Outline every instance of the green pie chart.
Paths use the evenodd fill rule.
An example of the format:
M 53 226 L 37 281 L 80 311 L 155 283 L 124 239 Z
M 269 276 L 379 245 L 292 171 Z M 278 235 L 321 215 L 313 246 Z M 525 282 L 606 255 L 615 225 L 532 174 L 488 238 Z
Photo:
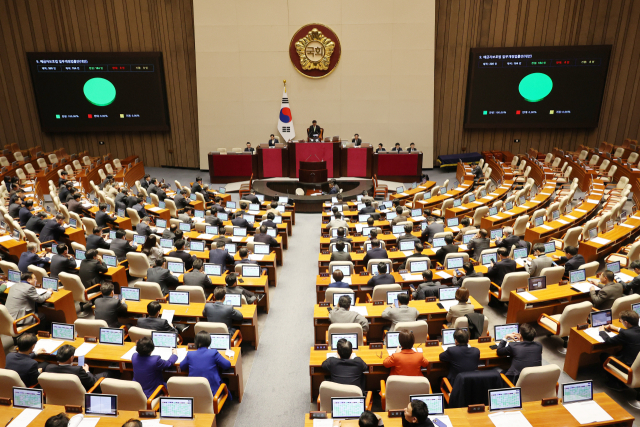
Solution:
M 526 101 L 533 102 L 538 102 L 545 98 L 551 91 L 553 87 L 553 81 L 549 76 L 543 73 L 533 73 L 524 77 L 520 82 L 519 87 L 519 91 L 521 95 Z
M 83 89 L 84 94 L 88 101 L 97 106 L 108 106 L 115 100 L 116 94 L 115 86 L 109 81 L 103 78 L 92 78 L 85 83 Z

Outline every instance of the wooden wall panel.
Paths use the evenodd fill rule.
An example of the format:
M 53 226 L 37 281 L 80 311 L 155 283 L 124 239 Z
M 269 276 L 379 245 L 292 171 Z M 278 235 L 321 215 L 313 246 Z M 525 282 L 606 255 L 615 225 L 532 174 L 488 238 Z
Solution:
M 110 154 L 121 159 L 137 153 L 147 166 L 162 166 L 199 167 L 199 151 L 193 13 L 192 0 L 4 0 L 0 3 L 0 118 L 0 144 L 17 143 L 23 148 L 41 145 L 46 152 L 63 146 L 70 153 L 87 150 L 94 155 Z M 67 52 L 108 52 L 159 51 L 163 53 L 164 67 L 171 130 L 167 132 L 111 132 L 66 134 L 41 132 L 25 51 Z M 104 146 L 97 145 L 100 140 L 106 141 Z
M 460 153 L 465 146 L 467 151 L 504 150 L 520 153 L 532 147 L 542 152 L 548 152 L 555 146 L 565 149 L 574 149 L 580 144 L 595 146 L 603 141 L 619 145 L 625 138 L 639 139 L 640 129 L 640 0 L 437 0 L 436 33 L 435 106 L 434 129 L 434 160 L 438 155 Z M 595 129 L 505 129 L 467 130 L 463 129 L 469 49 L 473 47 L 553 46 L 589 44 L 612 44 L 613 49 L 603 101 L 599 126 Z M 514 144 L 513 139 L 521 139 L 521 144 Z

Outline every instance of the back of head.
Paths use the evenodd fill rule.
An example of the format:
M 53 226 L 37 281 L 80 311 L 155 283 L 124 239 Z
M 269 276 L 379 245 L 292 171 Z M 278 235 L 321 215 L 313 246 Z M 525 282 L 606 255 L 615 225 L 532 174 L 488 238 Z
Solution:
M 60 255 L 64 254 L 64 252 L 66 252 L 68 248 L 67 248 L 66 244 L 59 244 L 57 247 L 57 253 Z
M 204 261 L 201 259 L 197 258 L 197 259 L 193 261 L 193 271 L 198 271 L 203 267 Z
M 241 248 L 240 248 L 238 252 L 240 257 L 242 258 L 246 258 L 248 255 L 248 249 L 245 247 Z
M 535 243 L 532 248 L 532 250 L 535 254 L 536 251 L 541 253 L 544 254 L 545 252 L 544 244 L 542 243 Z
M 236 274 L 234 273 L 229 273 L 225 278 L 225 282 L 227 286 L 233 286 L 236 282 Z
M 335 269 L 333 272 L 332 276 L 336 282 L 340 282 L 342 281 L 344 277 L 344 273 L 340 270 L 339 269 Z
M 377 248 L 381 246 L 380 241 L 379 239 L 373 239 L 372 241 L 371 239 L 371 244 L 372 248 Z
M 433 275 L 432 271 L 428 269 L 422 272 L 422 276 L 425 281 L 428 282 L 432 281 Z
M 124 230 L 120 229 L 119 228 L 116 232 L 116 237 L 117 239 L 121 239 L 126 236 L 126 234 Z
M 352 346 L 351 342 L 343 338 L 337 342 L 337 352 L 338 354 L 341 359 L 348 359 L 351 357 L 352 351 Z
M 351 303 L 351 298 L 347 296 L 344 295 L 340 297 L 338 301 L 338 306 L 346 310 L 349 310 Z
M 69 423 L 69 419 L 66 413 L 62 412 L 58 414 L 50 417 L 49 417 L 45 423 L 44 427 L 67 427 Z M 129 427 L 134 427 L 132 426 L 126 426 Z
M 509 250 L 506 249 L 508 248 L 501 247 L 499 249 L 498 247 L 497 253 L 502 257 L 507 257 L 509 254 Z
M 381 263 L 378 263 L 378 270 L 379 274 L 383 274 L 387 273 L 387 264 L 383 262 L 379 262 Z
M 613 272 L 609 270 L 607 270 L 602 273 L 609 283 L 614 282 L 615 278 L 615 276 Z
M 470 225 L 470 219 L 465 217 L 466 218 L 464 218 L 460 221 L 463 226 L 466 227 Z
M 340 241 L 335 244 L 336 249 L 341 252 L 343 251 L 345 247 L 345 243 L 342 241 Z
M 479 232 L 478 232 L 481 238 L 486 238 L 488 235 L 488 231 L 485 229 L 480 229 Z
M 23 352 L 27 351 L 38 342 L 37 338 L 35 334 L 31 333 L 26 333 L 17 337 L 16 341 L 17 343 L 18 351 Z
M 114 291 L 114 286 L 112 282 L 104 282 L 100 287 L 100 289 L 102 296 L 107 297 L 111 295 Z
M 639 320 L 639 314 L 632 310 L 625 310 L 620 313 L 619 319 L 620 317 L 620 320 L 624 321 L 628 323 L 633 327 L 638 326 Z
M 469 290 L 466 288 L 461 288 L 463 287 L 456 289 L 455 298 L 460 302 L 465 303 L 468 301 L 469 297 Z
M 143 427 L 143 425 L 141 421 L 136 419 L 130 419 L 124 423 L 122 427 Z
M 410 224 L 405 224 L 404 229 L 405 233 L 410 234 L 413 230 L 413 226 Z
M 154 317 L 160 312 L 161 308 L 161 306 L 159 302 L 155 301 L 152 301 L 148 303 L 147 307 L 147 311 L 148 315 Z
M 199 331 L 196 335 L 194 341 L 197 349 L 198 348 L 208 348 L 211 344 L 211 337 L 209 333 L 210 332 L 203 331 Z
M 473 264 L 470 262 L 466 262 L 463 264 L 463 268 L 464 270 L 466 275 L 468 275 L 474 272 L 475 271 L 474 268 Z
M 406 293 L 400 293 L 402 294 L 398 294 L 397 299 L 399 304 L 402 305 L 408 305 L 410 300 L 409 295 Z
M 358 427 L 377 427 L 378 425 L 378 420 L 376 416 L 373 412 L 369 411 L 364 411 L 360 416 L 358 423 Z
M 75 347 L 72 346 L 67 344 L 60 347 L 57 352 L 56 356 L 56 360 L 60 363 L 62 363 L 66 362 L 71 358 L 72 358 L 75 352 Z
M 139 339 L 136 345 L 136 350 L 139 355 L 144 356 L 150 356 L 153 351 L 155 348 L 155 346 L 151 338 L 147 337 L 141 337 L 143 338 Z
M 401 215 L 403 211 L 403 208 L 400 206 L 399 205 L 396 209 L 396 213 L 399 215 Z
M 181 239 L 174 241 L 174 246 L 175 246 L 177 250 L 181 250 L 184 248 L 185 244 L 185 240 Z
M 564 249 L 565 253 L 572 255 L 573 256 L 574 256 L 578 254 L 578 248 L 574 246 L 568 246 Z
M 454 337 L 455 341 L 459 344 L 467 344 L 469 340 L 469 334 L 467 330 L 457 328 L 454 333 Z
M 221 301 L 225 299 L 226 294 L 226 290 L 224 287 L 220 286 L 214 289 L 214 297 L 215 301 Z
M 415 338 L 413 332 L 405 329 L 399 332 L 399 343 L 402 349 L 412 349 L 415 342 Z
M 536 329 L 528 323 L 524 323 L 520 325 L 520 334 L 521 334 L 524 341 L 532 341 L 535 339 L 536 335 Z
M 162 257 L 155 259 L 155 266 L 158 267 L 162 267 L 165 262 L 165 259 Z
M 453 236 L 449 234 L 446 234 L 444 238 L 446 244 L 448 244 L 448 245 L 453 243 Z
M 419 400 L 413 400 L 411 403 L 411 407 L 412 411 L 411 412 L 412 416 L 416 418 L 419 424 L 423 423 L 427 420 L 429 413 L 428 407 L 423 401 Z
M 422 242 L 416 242 L 414 246 L 417 253 L 422 253 L 424 249 L 424 246 Z
M 344 227 L 339 227 L 337 231 L 338 238 L 339 237 L 344 237 L 345 235 L 345 231 Z
M 86 259 L 90 259 L 89 260 L 93 259 L 98 255 L 98 251 L 95 249 L 90 249 L 86 251 L 85 255 Z

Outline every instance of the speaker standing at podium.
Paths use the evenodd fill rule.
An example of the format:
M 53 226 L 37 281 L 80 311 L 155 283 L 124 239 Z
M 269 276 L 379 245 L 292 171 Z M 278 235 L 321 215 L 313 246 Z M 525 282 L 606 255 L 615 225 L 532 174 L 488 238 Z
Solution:
M 268 143 L 269 147 L 274 147 L 277 142 L 278 144 L 278 140 L 274 137 L 274 134 L 271 134 Z
M 317 121 L 313 119 L 312 124 L 309 128 L 308 133 L 308 137 L 310 141 L 314 141 L 319 142 L 320 140 L 320 136 L 321 130 L 320 126 L 317 125 Z
M 355 134 L 353 139 L 352 140 L 352 144 L 353 142 L 355 146 L 360 146 L 362 142 L 362 140 L 360 139 L 358 134 Z

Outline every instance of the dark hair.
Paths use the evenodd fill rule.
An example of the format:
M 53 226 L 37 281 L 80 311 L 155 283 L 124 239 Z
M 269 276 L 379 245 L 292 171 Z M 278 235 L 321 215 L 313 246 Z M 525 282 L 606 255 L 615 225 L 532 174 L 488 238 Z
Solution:
M 413 225 L 411 224 L 405 224 L 404 228 L 405 232 L 409 234 L 410 233 L 413 231 Z
M 59 362 L 66 362 L 71 358 L 73 357 L 76 349 L 71 345 L 66 344 L 60 347 L 57 351 L 56 360 Z
M 482 238 L 486 238 L 488 234 L 488 231 L 485 229 L 480 229 L 478 233 L 479 233 Z
M 463 264 L 463 268 L 465 272 L 467 275 L 470 274 L 475 271 L 473 264 L 470 262 L 466 262 Z
M 336 243 L 335 246 L 339 251 L 343 251 L 345 247 L 345 243 L 342 241 L 340 241 Z
M 468 302 L 469 296 L 469 290 L 466 288 L 462 288 L 462 287 L 457 289 L 455 295 L 455 299 L 459 301 L 464 303 Z
M 534 252 L 538 251 L 544 253 L 545 251 L 545 249 L 544 244 L 540 243 L 535 243 L 532 248 L 532 252 L 536 253 Z
M 194 339 L 194 341 L 196 348 L 203 348 L 201 347 L 208 348 L 211 344 L 211 337 L 209 333 L 210 332 L 203 331 L 199 331 L 196 335 Z
M 636 260 L 631 262 L 630 267 L 632 269 L 640 269 L 640 260 Z
M 373 225 L 375 221 L 374 217 L 373 216 L 369 216 L 367 219 L 367 223 L 369 226 L 373 226 Z
M 371 205 L 371 202 L 368 198 L 365 202 L 365 206 L 368 207 L 372 206 Z
M 180 250 L 184 248 L 185 244 L 185 240 L 181 239 L 179 239 L 174 242 L 175 249 Z
M 337 211 L 334 213 L 335 219 L 340 219 L 342 216 L 343 215 L 339 212 Z M 339 233 L 338 233 L 339 235 L 341 234 Z M 344 227 L 339 227 L 342 228 Z M 343 232 L 344 234 L 344 231 Z
M 241 247 L 243 248 L 240 248 L 238 252 L 239 252 L 239 256 L 242 258 L 244 258 L 248 256 L 248 249 L 245 247 Z
M 632 310 L 625 310 L 621 312 L 619 316 L 620 320 L 624 321 L 632 325 L 633 326 L 638 326 L 639 320 L 639 314 Z
M 504 247 L 499 247 L 497 251 L 498 254 L 503 257 L 507 257 L 509 255 L 509 251 Z
M 219 286 L 214 289 L 214 299 L 217 301 L 223 300 L 225 298 L 226 294 L 226 290 L 224 287 L 220 286 Z
M 462 218 L 460 222 L 461 222 L 461 224 L 465 226 L 469 226 L 470 224 L 470 219 L 466 217 L 464 218 Z
M 25 203 L 25 207 L 29 208 L 33 206 L 33 200 L 27 200 Z
M 161 267 L 165 262 L 165 261 L 164 257 L 160 257 L 155 260 L 155 263 L 156 267 Z
M 399 343 L 402 349 L 412 349 L 415 342 L 415 338 L 413 332 L 405 329 L 399 332 Z
M 66 413 L 62 412 L 58 414 L 50 417 L 49 417 L 45 423 L 44 427 L 67 427 L 69 422 L 69 419 Z
M 337 345 L 337 352 L 340 358 L 343 359 L 349 359 L 352 353 L 352 346 L 351 342 L 343 338 L 338 340 Z
M 93 234 L 102 234 L 102 227 L 97 226 L 93 228 Z
M 613 282 L 615 278 L 615 276 L 613 272 L 609 270 L 607 270 L 602 273 L 606 278 L 608 282 Z
M 95 249 L 90 249 L 86 251 L 85 255 L 86 259 L 93 259 L 98 255 L 98 251 Z
M 450 234 L 448 234 L 444 236 L 445 243 L 450 244 L 454 243 L 453 242 L 453 236 Z
M 377 229 L 374 229 L 370 230 L 370 239 L 372 240 L 376 238 L 377 238 L 378 233 Z
M 433 274 L 431 270 L 429 269 L 422 271 L 422 276 L 425 280 L 430 281 L 432 280 L 433 276 Z
M 57 251 L 59 255 L 65 254 L 63 253 L 68 250 L 68 249 L 67 245 L 63 243 L 64 244 L 59 244 L 57 247 Z
M 111 294 L 114 290 L 114 286 L 112 282 L 106 282 L 102 284 L 101 283 L 100 290 L 103 296 L 110 296 Z
M 406 293 L 400 293 L 402 294 L 398 294 L 397 298 L 400 305 L 408 305 L 410 299 L 408 294 Z
M 372 238 L 371 243 L 372 248 L 376 247 L 380 247 L 381 245 L 380 240 L 378 239 L 373 239 Z
M 423 424 L 428 417 L 429 413 L 428 407 L 424 401 L 418 400 L 414 400 L 410 402 L 412 411 L 411 410 L 411 415 L 416 418 L 419 424 Z
M 396 211 L 397 214 L 400 215 L 402 214 L 403 210 L 404 209 L 400 206 L 397 206 Z
M 150 356 L 153 351 L 155 348 L 155 346 L 152 339 L 148 337 L 143 337 L 137 342 L 136 347 L 137 353 L 142 356 Z
M 152 301 L 147 304 L 147 313 L 151 316 L 155 316 L 160 312 L 161 308 L 162 308 L 160 303 L 156 301 Z
M 469 334 L 467 330 L 458 328 L 459 329 L 456 329 L 454 333 L 454 337 L 455 341 L 459 344 L 467 344 L 469 340 Z
M 155 235 L 153 234 L 147 237 L 144 244 L 142 246 L 141 252 L 148 256 L 149 256 L 153 247 L 156 247 L 156 243 L 157 239 Z
M 536 329 L 528 323 L 524 323 L 520 325 L 520 333 L 524 341 L 533 341 L 536 336 Z
M 120 239 L 126 236 L 126 232 L 124 230 L 120 229 L 119 228 L 116 232 L 116 238 Z
M 564 248 L 565 253 L 567 253 L 573 256 L 577 255 L 578 253 L 578 248 L 574 246 L 566 246 L 568 247 Z
M 260 230 L 261 235 L 262 234 L 266 234 L 267 230 L 267 226 L 265 225 L 261 225 L 259 230 Z
M 378 272 L 382 274 L 386 273 L 387 271 L 387 264 L 383 262 L 379 262 L 378 265 Z
M 197 258 L 197 259 L 193 261 L 193 271 L 196 271 L 201 269 L 204 263 L 202 259 Z
M 98 206 L 100 211 L 104 210 L 106 209 L 108 205 L 105 203 L 99 203 L 99 205 Z
M 240 204 L 239 203 L 241 209 L 247 209 L 247 203 L 243 201 L 241 201 Z
M 143 425 L 141 421 L 140 420 L 131 418 L 125 422 L 122 427 L 143 427 Z
M 344 295 L 340 297 L 338 301 L 338 306 L 347 310 L 350 308 L 351 302 L 351 298 L 347 296 Z
M 268 220 L 272 220 L 275 219 L 275 214 L 272 212 L 268 212 L 267 214 L 267 218 Z
M 340 269 L 334 269 L 332 275 L 336 282 L 339 282 L 343 280 L 344 274 Z
M 18 349 L 18 351 L 23 352 L 29 350 L 32 346 L 36 344 L 38 340 L 35 334 L 31 333 L 25 333 L 17 337 L 16 341 Z M 637 319 L 637 315 L 636 318 Z
M 422 242 L 415 242 L 415 246 L 414 244 L 415 249 L 418 253 L 422 253 L 423 249 L 424 251 L 424 246 Z
M 236 274 L 234 273 L 229 273 L 225 278 L 225 282 L 227 286 L 231 286 L 235 284 L 237 279 L 236 278 Z
M 358 423 L 358 427 L 377 427 L 378 425 L 378 420 L 376 416 L 373 412 L 365 410 L 360 416 Z
M 78 193 L 76 193 L 71 197 L 75 200 L 77 200 L 81 198 L 81 195 Z

